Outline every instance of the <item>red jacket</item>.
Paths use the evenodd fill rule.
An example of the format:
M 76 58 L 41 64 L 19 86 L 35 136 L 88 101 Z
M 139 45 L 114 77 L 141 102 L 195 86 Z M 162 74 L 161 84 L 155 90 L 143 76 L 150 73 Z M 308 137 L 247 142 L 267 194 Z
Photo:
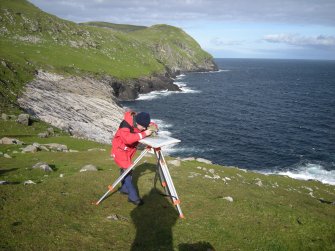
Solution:
M 122 122 L 114 137 L 112 141 L 112 147 L 111 154 L 115 162 L 119 167 L 124 168 L 129 168 L 132 164 L 132 158 L 136 152 L 136 148 L 139 140 L 146 137 L 145 131 L 141 132 L 137 127 L 134 127 L 133 116 L 137 114 L 131 111 L 127 111 L 124 116 L 124 120 L 129 124 L 131 128 L 125 127 L 121 125 L 125 122 Z

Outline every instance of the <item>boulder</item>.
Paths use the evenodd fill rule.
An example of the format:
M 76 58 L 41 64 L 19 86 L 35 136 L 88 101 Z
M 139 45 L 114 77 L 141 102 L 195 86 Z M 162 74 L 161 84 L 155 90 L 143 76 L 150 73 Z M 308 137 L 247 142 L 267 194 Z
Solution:
M 168 163 L 169 164 L 179 167 L 181 165 L 181 161 L 176 159 L 174 160 L 169 160 Z
M 48 134 L 51 136 L 52 136 L 56 133 L 54 133 L 54 129 L 51 127 L 50 126 L 47 130 Z
M 41 138 L 48 138 L 49 134 L 48 132 L 41 132 L 43 133 L 38 133 L 38 137 Z
M 45 162 L 40 162 L 36 163 L 33 167 L 32 165 L 32 169 L 40 169 L 46 172 L 53 172 L 53 169 Z
M 4 119 L 6 122 L 9 118 L 7 114 L 4 113 L 3 112 L 1 117 L 3 121 Z
M 13 138 L 4 137 L 0 139 L 0 144 L 7 144 L 5 145 L 10 144 L 16 144 L 21 145 L 24 143 L 22 142 L 17 139 Z
M 44 146 L 48 147 L 51 150 L 63 152 L 67 152 L 68 151 L 68 147 L 65 145 L 60 144 L 56 143 L 52 143 L 48 144 L 44 144 Z
M 24 185 L 37 184 L 31 180 L 28 180 L 24 182 Z
M 38 148 L 36 146 L 32 145 L 29 145 L 22 149 L 22 152 L 25 153 L 29 152 L 33 153 L 38 151 Z
M 202 158 L 197 158 L 196 161 L 207 164 L 212 164 L 212 161 Z
M 17 122 L 24 125 L 28 126 L 30 122 L 30 118 L 29 114 L 20 114 L 18 117 Z
M 233 198 L 229 196 L 227 197 L 226 197 L 221 198 L 230 202 L 233 202 Z
M 91 171 L 98 171 L 97 167 L 91 164 L 87 164 L 89 165 L 85 165 L 85 166 L 81 168 L 80 172 Z
M 193 157 L 186 157 L 188 158 L 183 158 L 180 160 L 185 161 L 193 161 L 196 159 Z
M 6 158 L 12 158 L 9 154 L 5 153 L 4 156 Z

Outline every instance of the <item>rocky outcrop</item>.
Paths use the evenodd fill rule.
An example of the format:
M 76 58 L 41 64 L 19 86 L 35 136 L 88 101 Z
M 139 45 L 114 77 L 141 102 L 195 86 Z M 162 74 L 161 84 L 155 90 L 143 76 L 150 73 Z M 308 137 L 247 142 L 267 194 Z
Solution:
M 110 143 L 112 135 L 116 130 L 123 117 L 124 110 L 117 104 L 117 100 L 114 96 L 114 91 L 109 82 L 105 80 L 98 80 L 87 77 L 67 77 L 47 72 L 39 71 L 34 80 L 26 85 L 25 90 L 22 95 L 18 100 L 19 105 L 30 114 L 54 126 L 66 131 L 75 136 L 92 140 L 103 143 Z
M 148 93 L 154 91 L 168 90 L 171 91 L 180 91 L 180 89 L 177 85 L 173 84 L 173 80 L 169 77 L 164 75 L 155 75 L 151 76 L 145 77 L 130 80 L 120 81 L 115 80 L 109 81 L 114 91 L 115 96 L 120 100 L 125 101 L 131 100 L 135 100 L 140 94 Z

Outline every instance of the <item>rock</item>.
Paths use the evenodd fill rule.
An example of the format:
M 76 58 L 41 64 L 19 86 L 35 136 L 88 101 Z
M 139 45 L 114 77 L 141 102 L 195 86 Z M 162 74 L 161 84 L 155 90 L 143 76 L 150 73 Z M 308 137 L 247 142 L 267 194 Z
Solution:
M 23 153 L 31 152 L 32 153 L 37 152 L 37 150 L 38 150 L 36 146 L 30 145 L 29 145 L 24 148 L 22 150 Z
M 179 167 L 181 164 L 180 160 L 174 159 L 176 160 L 169 160 L 168 163 L 169 164 Z
M 196 159 L 193 157 L 190 157 L 186 158 L 182 158 L 181 161 L 193 161 Z
M 212 161 L 202 158 L 197 158 L 196 161 L 201 162 L 207 164 L 212 164 Z
M 85 166 L 81 168 L 80 172 L 91 171 L 98 171 L 97 167 L 91 164 L 87 165 L 85 165 Z
M 3 113 L 2 112 L 2 117 L 1 115 L 2 120 L 7 121 L 9 118 L 7 114 Z
M 208 171 L 213 174 L 215 173 L 215 170 L 213 169 L 209 169 Z
M 60 174 L 60 176 L 58 177 L 63 178 L 64 176 L 64 174 Z
M 233 202 L 234 201 L 232 197 L 228 196 L 229 197 L 223 197 L 222 199 L 226 200 L 230 202 Z
M 49 134 L 48 132 L 41 132 L 43 133 L 38 133 L 38 137 L 41 138 L 48 138 Z
M 20 114 L 18 117 L 17 122 L 24 125 L 28 126 L 30 122 L 30 118 L 29 114 Z
M 225 177 L 225 180 L 231 181 L 231 178 L 227 177 Z
M 37 184 L 31 180 L 28 180 L 24 182 L 24 185 Z
M 51 127 L 50 126 L 47 130 L 48 134 L 52 136 L 55 134 L 54 131 L 55 130 Z
M 205 175 L 204 178 L 212 179 L 214 178 L 208 175 Z
M 64 152 L 68 151 L 68 147 L 65 145 L 60 144 L 56 143 L 52 143 L 48 144 L 45 144 L 43 145 L 49 148 L 49 149 L 57 151 Z
M 16 120 L 17 118 L 17 116 L 15 115 L 8 115 L 8 119 L 11 120 Z
M 98 148 L 93 148 L 91 149 L 86 150 L 88 151 L 106 151 L 106 149 Z
M 120 221 L 119 220 L 125 221 L 129 221 L 129 219 L 123 216 L 116 214 L 114 214 L 107 217 L 108 220 Z
M 0 151 L 0 156 L 3 156 L 4 154 L 4 153 Z
M 7 158 L 12 158 L 9 154 L 5 153 L 7 154 L 4 154 L 4 157 Z
M 36 169 L 40 169 L 46 172 L 53 172 L 53 169 L 45 162 L 39 162 L 37 163 L 31 168 Z
M 258 185 L 260 187 L 264 186 L 263 185 L 261 180 L 260 180 L 255 184 Z
M 5 145 L 10 144 L 16 144 L 21 145 L 24 143 L 22 142 L 17 139 L 13 138 L 3 137 L 4 138 L 0 139 L 0 144 L 7 144 Z
M 10 184 L 6 181 L 4 181 L 0 180 L 0 185 L 3 185 Z
M 218 175 L 214 174 L 213 177 L 213 179 L 219 179 L 222 178 Z

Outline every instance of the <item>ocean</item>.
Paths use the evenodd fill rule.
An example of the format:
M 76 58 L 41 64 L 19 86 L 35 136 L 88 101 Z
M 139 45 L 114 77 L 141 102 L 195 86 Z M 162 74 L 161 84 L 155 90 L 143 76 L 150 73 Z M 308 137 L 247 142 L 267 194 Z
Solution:
M 174 92 L 162 91 L 141 95 L 137 100 L 129 102 L 122 102 L 123 106 L 127 107 L 136 111 L 145 111 L 150 113 L 153 121 L 157 122 L 160 128 L 160 134 L 167 135 L 180 139 L 181 143 L 164 150 L 173 156 L 186 157 L 192 156 L 209 159 L 217 164 L 236 167 L 268 174 L 280 174 L 299 179 L 315 179 L 325 183 L 335 185 L 335 61 L 295 60 L 249 59 L 214 59 L 220 70 L 215 72 L 182 74 L 175 79 L 175 84 L 179 85 L 183 92 Z

